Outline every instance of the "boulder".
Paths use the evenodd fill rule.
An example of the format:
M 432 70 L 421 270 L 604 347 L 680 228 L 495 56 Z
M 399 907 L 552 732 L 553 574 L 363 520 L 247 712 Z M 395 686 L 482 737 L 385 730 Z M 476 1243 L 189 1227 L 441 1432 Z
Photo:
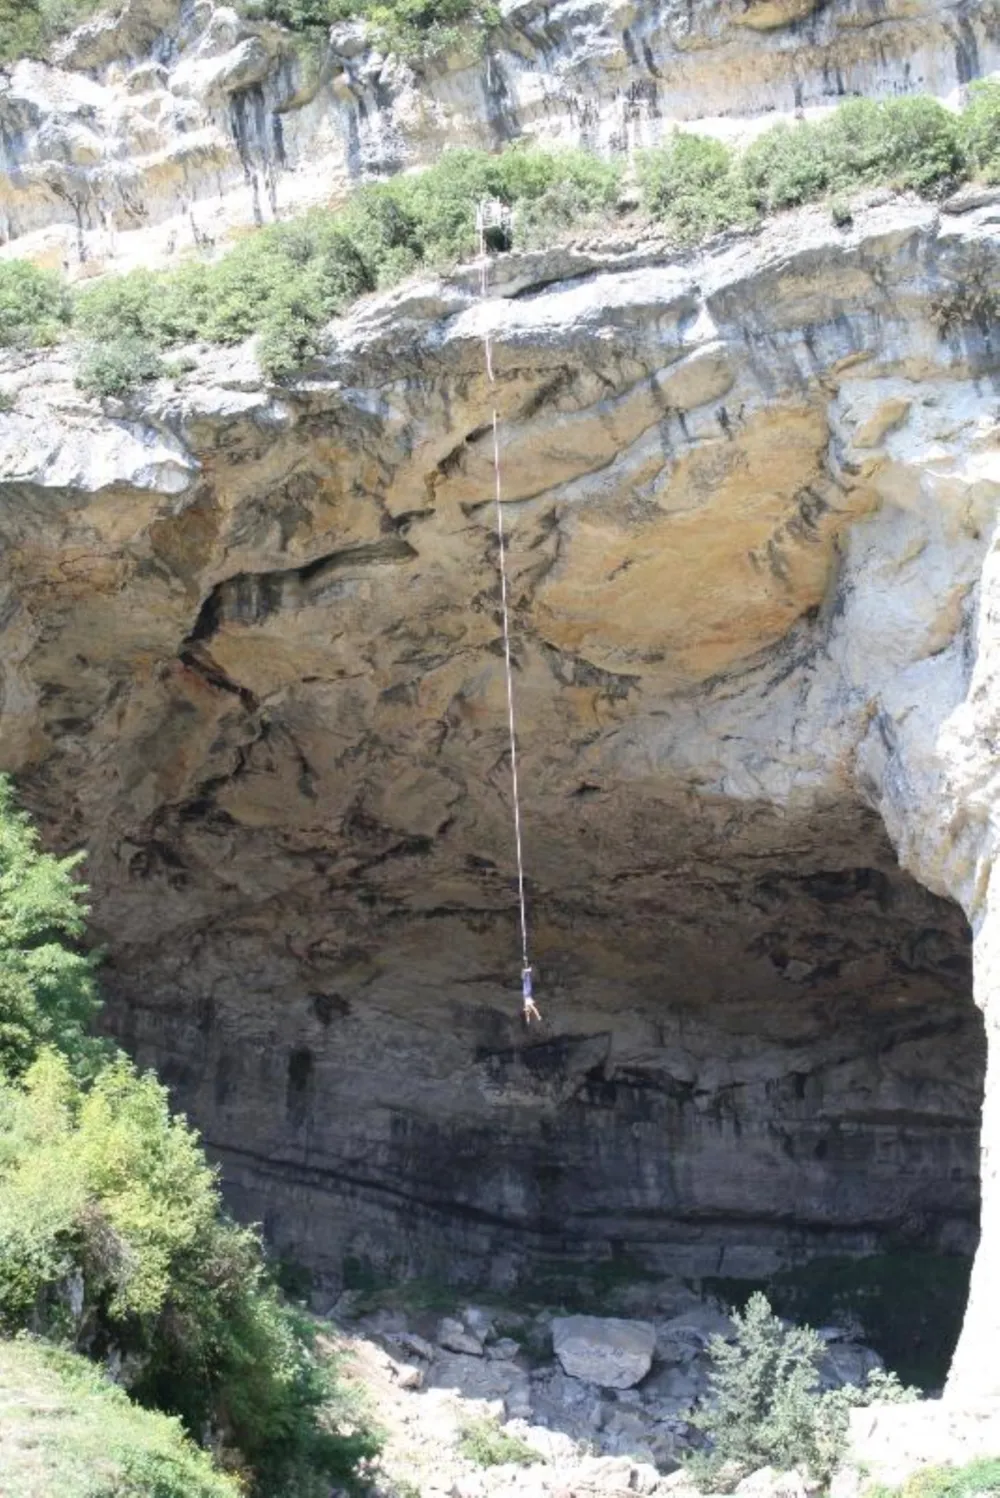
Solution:
M 751 1474 L 738 1483 L 735 1492 L 738 1498 L 808 1498 L 817 1491 L 818 1484 L 808 1480 L 804 1473 L 796 1469 L 784 1472 L 778 1471 L 771 1467 L 765 1467 Z
M 400 1363 L 396 1365 L 394 1370 L 396 1382 L 400 1388 L 407 1390 L 417 1390 L 422 1387 L 424 1380 L 424 1370 L 416 1365 Z
M 670 1363 L 681 1363 L 691 1361 L 701 1353 L 715 1334 L 727 1339 L 734 1335 L 735 1329 L 731 1318 L 712 1305 L 702 1304 L 668 1320 L 656 1323 L 656 1355 L 659 1361 Z
M 912 1403 L 875 1405 L 850 1411 L 846 1464 L 869 1474 L 874 1483 L 897 1488 L 914 1472 L 924 1466 L 964 1465 L 978 1458 L 995 1456 L 1000 1449 L 1000 1407 L 995 1400 L 960 1402 L 926 1400 Z
M 508 1417 L 524 1417 L 530 1413 L 529 1382 L 527 1373 L 510 1363 L 486 1360 L 479 1356 L 445 1353 L 435 1361 L 426 1378 L 426 1387 L 455 1390 L 462 1398 L 492 1402 L 501 1402 L 504 1414 Z
M 851 1384 L 862 1386 L 866 1383 L 869 1373 L 884 1366 L 882 1360 L 877 1353 L 867 1347 L 847 1342 L 829 1344 L 819 1367 L 820 1378 L 824 1387 L 833 1388 Z
M 623 1389 L 633 1387 L 649 1372 L 656 1343 L 656 1333 L 651 1323 L 589 1316 L 554 1317 L 552 1324 L 553 1344 L 556 1356 L 564 1372 L 571 1376 L 606 1388 Z
M 501 1361 L 510 1361 L 514 1359 L 520 1350 L 518 1342 L 512 1338 L 504 1337 L 487 1346 L 485 1350 L 488 1358 Z
M 445 1318 L 440 1322 L 437 1332 L 437 1341 L 439 1346 L 449 1352 L 479 1357 L 483 1355 L 483 1339 L 479 1334 L 469 1329 L 460 1321 L 453 1318 Z
M 405 1332 L 392 1335 L 387 1339 L 400 1349 L 428 1362 L 433 1361 L 435 1354 L 435 1349 L 427 1340 L 415 1333 Z

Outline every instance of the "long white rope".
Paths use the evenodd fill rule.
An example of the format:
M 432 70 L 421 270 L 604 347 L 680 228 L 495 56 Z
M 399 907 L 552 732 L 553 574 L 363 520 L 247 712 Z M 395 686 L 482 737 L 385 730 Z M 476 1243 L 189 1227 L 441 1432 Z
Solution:
M 529 956 L 529 943 L 517 753 L 517 738 L 510 636 L 509 601 L 502 499 L 502 487 L 498 412 L 494 405 L 492 412 L 492 426 L 495 506 L 501 589 L 501 605 L 507 701 L 513 812 L 517 868 L 522 967 L 521 971 L 523 1011 L 526 1022 L 541 1020 L 532 995 L 532 969 Z M 480 261 L 480 290 L 484 301 L 488 295 L 488 257 L 486 239 L 488 216 L 487 205 L 480 203 L 477 215 Z M 495 384 L 489 333 L 484 334 L 484 348 L 486 371 L 490 386 Z

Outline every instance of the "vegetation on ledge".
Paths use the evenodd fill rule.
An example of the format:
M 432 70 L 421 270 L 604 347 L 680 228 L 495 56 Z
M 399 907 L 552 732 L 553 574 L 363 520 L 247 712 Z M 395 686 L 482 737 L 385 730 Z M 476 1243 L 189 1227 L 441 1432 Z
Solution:
M 247 17 L 273 20 L 294 33 L 320 38 L 336 23 L 347 20 L 363 20 L 368 24 L 374 42 L 388 51 L 407 58 L 428 57 L 470 45 L 481 46 L 486 32 L 499 23 L 499 12 L 491 0 L 242 0 L 242 8 Z
M 112 276 L 71 295 L 58 277 L 17 261 L 0 262 L 0 345 L 41 346 L 72 332 L 80 342 L 78 383 L 88 395 L 123 396 L 141 382 L 170 372 L 163 353 L 191 341 L 231 345 L 257 334 L 260 365 L 271 378 L 288 377 L 322 351 L 324 326 L 363 293 L 390 285 L 423 268 L 445 268 L 475 253 L 475 204 L 488 195 L 512 208 L 512 247 L 551 243 L 557 234 L 614 221 L 621 197 L 621 165 L 578 150 L 552 152 L 517 144 L 495 155 L 465 148 L 448 151 L 432 168 L 359 189 L 345 207 L 273 225 L 242 239 L 219 261 L 192 261 L 173 271 Z M 850 192 L 879 185 L 938 198 L 966 180 L 1000 181 L 1000 82 L 973 84 L 965 112 L 958 116 L 928 97 L 846 102 L 820 123 L 778 124 L 765 132 L 740 154 L 715 139 L 677 130 L 662 146 L 640 154 L 637 165 L 644 214 L 682 245 L 693 245 L 729 228 L 752 226 L 768 214 L 804 203 L 827 200 L 836 224 L 850 223 Z M 321 0 L 294 0 L 304 8 Z
M 10 63 L 24 57 L 43 57 L 52 42 L 107 4 L 107 0 L 0 0 L 0 64 Z
M 499 23 L 499 13 L 491 0 L 235 0 L 248 19 L 271 20 L 296 35 L 320 42 L 334 23 L 347 20 L 366 21 L 376 45 L 406 58 L 428 57 L 466 46 L 481 47 L 487 31 Z M 95 13 L 112 10 L 111 0 L 0 0 L 0 66 L 26 57 L 45 58 L 52 44 Z

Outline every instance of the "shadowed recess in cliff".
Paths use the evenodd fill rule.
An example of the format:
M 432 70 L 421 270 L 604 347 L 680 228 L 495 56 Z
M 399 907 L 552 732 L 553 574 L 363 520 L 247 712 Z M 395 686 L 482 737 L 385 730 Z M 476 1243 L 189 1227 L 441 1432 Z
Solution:
M 417 551 L 399 536 L 389 536 L 382 540 L 327 554 L 299 567 L 252 574 L 241 573 L 216 585 L 203 603 L 186 643 L 195 644 L 210 640 L 223 623 L 257 624 L 283 609 L 294 609 L 324 602 L 334 581 L 347 574 L 373 567 L 403 563 L 416 559 Z

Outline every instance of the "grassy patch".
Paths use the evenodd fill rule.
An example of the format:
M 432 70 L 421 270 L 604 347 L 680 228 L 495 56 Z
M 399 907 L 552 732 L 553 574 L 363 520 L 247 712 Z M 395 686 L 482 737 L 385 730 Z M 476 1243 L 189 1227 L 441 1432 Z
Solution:
M 38 269 L 26 261 L 0 261 L 0 347 L 39 347 L 56 343 L 65 332 L 71 318 L 71 301 L 65 285 L 56 273 Z
M 871 1490 L 871 1498 L 974 1498 L 978 1495 L 1000 1494 L 1000 1458 L 980 1458 L 962 1467 L 939 1467 L 925 1468 L 913 1474 L 900 1489 L 893 1490 L 881 1487 Z
M 968 103 L 963 113 L 961 123 L 962 142 L 970 168 L 976 176 L 989 183 L 1000 182 L 1000 82 L 992 79 L 975 83 L 970 87 Z
M 509 1464 L 530 1465 L 541 1461 L 541 1457 L 527 1443 L 503 1430 L 495 1420 L 482 1419 L 469 1422 L 462 1427 L 458 1447 L 461 1454 L 468 1460 L 482 1467 L 489 1467 Z
M 240 1498 L 241 1485 L 213 1467 L 210 1457 L 186 1438 L 177 1419 L 138 1408 L 83 1358 L 22 1339 L 0 1343 L 0 1439 L 3 1498 L 141 1498 Z

